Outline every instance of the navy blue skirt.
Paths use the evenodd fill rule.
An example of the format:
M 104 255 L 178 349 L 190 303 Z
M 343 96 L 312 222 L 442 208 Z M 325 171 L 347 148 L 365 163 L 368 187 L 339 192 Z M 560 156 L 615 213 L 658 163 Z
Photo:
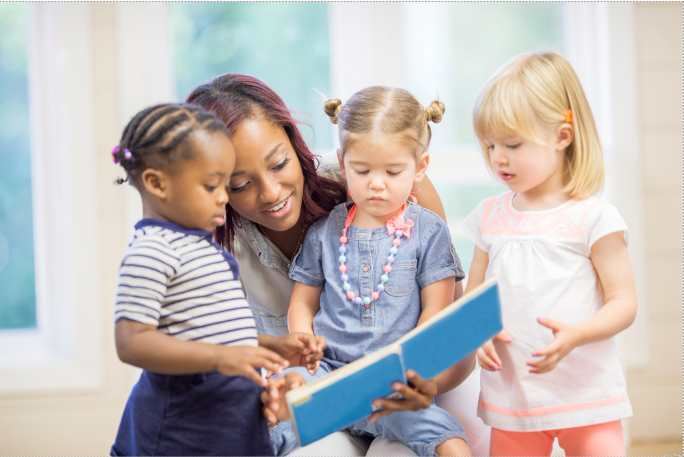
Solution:
M 156 455 L 196 456 L 209 455 L 238 456 L 245 455 L 273 455 L 273 449 L 269 439 L 268 426 L 261 410 L 260 395 L 262 388 L 243 376 L 226 376 L 217 372 L 189 375 L 165 375 L 144 371 L 141 377 L 133 389 L 126 405 L 115 442 L 111 449 L 111 455 L 119 456 Z

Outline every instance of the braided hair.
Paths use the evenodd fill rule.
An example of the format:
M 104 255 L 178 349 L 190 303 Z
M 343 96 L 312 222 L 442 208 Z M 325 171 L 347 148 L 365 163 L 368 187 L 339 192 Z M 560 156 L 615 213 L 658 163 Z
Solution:
M 182 161 L 193 158 L 192 144 L 188 141 L 192 133 L 198 130 L 204 130 L 210 132 L 220 131 L 229 136 L 225 125 L 212 113 L 205 111 L 198 106 L 189 104 L 160 104 L 145 109 L 136 114 L 127 125 L 124 130 L 118 146 L 112 151 L 114 161 L 122 166 L 126 172 L 126 178 L 118 178 L 115 183 L 122 184 L 127 181 L 135 186 L 142 171 L 149 168 L 163 169 L 171 167 Z

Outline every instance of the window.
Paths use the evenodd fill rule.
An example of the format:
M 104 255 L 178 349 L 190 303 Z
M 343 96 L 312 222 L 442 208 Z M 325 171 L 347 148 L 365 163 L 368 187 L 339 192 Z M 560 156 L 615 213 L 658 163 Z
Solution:
M 215 76 L 227 73 L 242 73 L 259 78 L 275 90 L 283 99 L 295 117 L 309 123 L 315 132 L 315 140 L 310 129 L 303 128 L 302 132 L 312 150 L 329 150 L 332 144 L 332 133 L 322 107 L 325 100 L 319 93 L 328 94 L 330 85 L 330 77 L 327 3 L 173 3 L 170 11 L 177 96 L 178 100 L 184 100 L 193 88 Z
M 0 242 L 0 330 L 34 328 L 37 324 L 34 255 L 31 175 L 31 158 L 28 102 L 27 48 L 29 5 L 24 3 L 1 3 L 0 9 Z

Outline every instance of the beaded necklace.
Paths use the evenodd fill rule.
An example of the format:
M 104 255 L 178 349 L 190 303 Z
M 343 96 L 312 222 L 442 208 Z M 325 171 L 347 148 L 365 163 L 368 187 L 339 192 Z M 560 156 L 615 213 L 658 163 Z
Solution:
M 384 273 L 381 275 L 380 282 L 370 296 L 362 297 L 357 295 L 351 290 L 351 286 L 348 281 L 347 266 L 345 263 L 347 261 L 345 244 L 349 241 L 346 236 L 347 231 L 355 216 L 357 208 L 355 203 L 348 214 L 340 241 L 341 245 L 339 249 L 340 257 L 339 256 L 340 265 L 341 279 L 343 283 L 343 288 L 346 292 L 347 298 L 357 305 L 363 304 L 366 308 L 370 307 L 371 301 L 377 300 L 385 288 L 385 285 L 388 281 L 394 259 L 400 245 L 402 236 L 410 237 L 410 228 L 414 226 L 413 220 L 409 219 L 404 224 L 404 215 L 407 207 L 406 203 L 402 208 L 402 212 L 397 216 L 393 217 L 388 220 L 386 225 L 389 233 L 395 235 L 389 255 L 386 259 L 383 269 Z

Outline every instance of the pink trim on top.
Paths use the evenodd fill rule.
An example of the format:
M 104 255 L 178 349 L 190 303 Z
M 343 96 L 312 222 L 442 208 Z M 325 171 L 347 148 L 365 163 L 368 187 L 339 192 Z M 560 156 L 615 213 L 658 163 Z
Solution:
M 479 405 L 484 409 L 500 415 L 519 417 L 525 417 L 546 415 L 600 408 L 628 402 L 627 394 L 618 396 L 605 399 L 554 407 L 538 408 L 523 410 L 516 410 L 499 407 L 495 405 L 484 402 L 480 396 Z
M 511 199 L 514 193 L 510 192 L 502 196 L 492 197 L 486 204 L 482 218 L 482 234 L 489 235 L 541 235 L 568 238 L 583 238 L 585 234 L 586 220 L 593 209 L 601 202 L 597 199 L 583 208 L 575 208 L 587 200 L 572 200 L 553 209 L 535 212 L 515 212 L 511 206 Z M 581 209 L 581 214 L 573 216 L 572 212 Z M 495 210 L 497 214 L 492 214 Z

